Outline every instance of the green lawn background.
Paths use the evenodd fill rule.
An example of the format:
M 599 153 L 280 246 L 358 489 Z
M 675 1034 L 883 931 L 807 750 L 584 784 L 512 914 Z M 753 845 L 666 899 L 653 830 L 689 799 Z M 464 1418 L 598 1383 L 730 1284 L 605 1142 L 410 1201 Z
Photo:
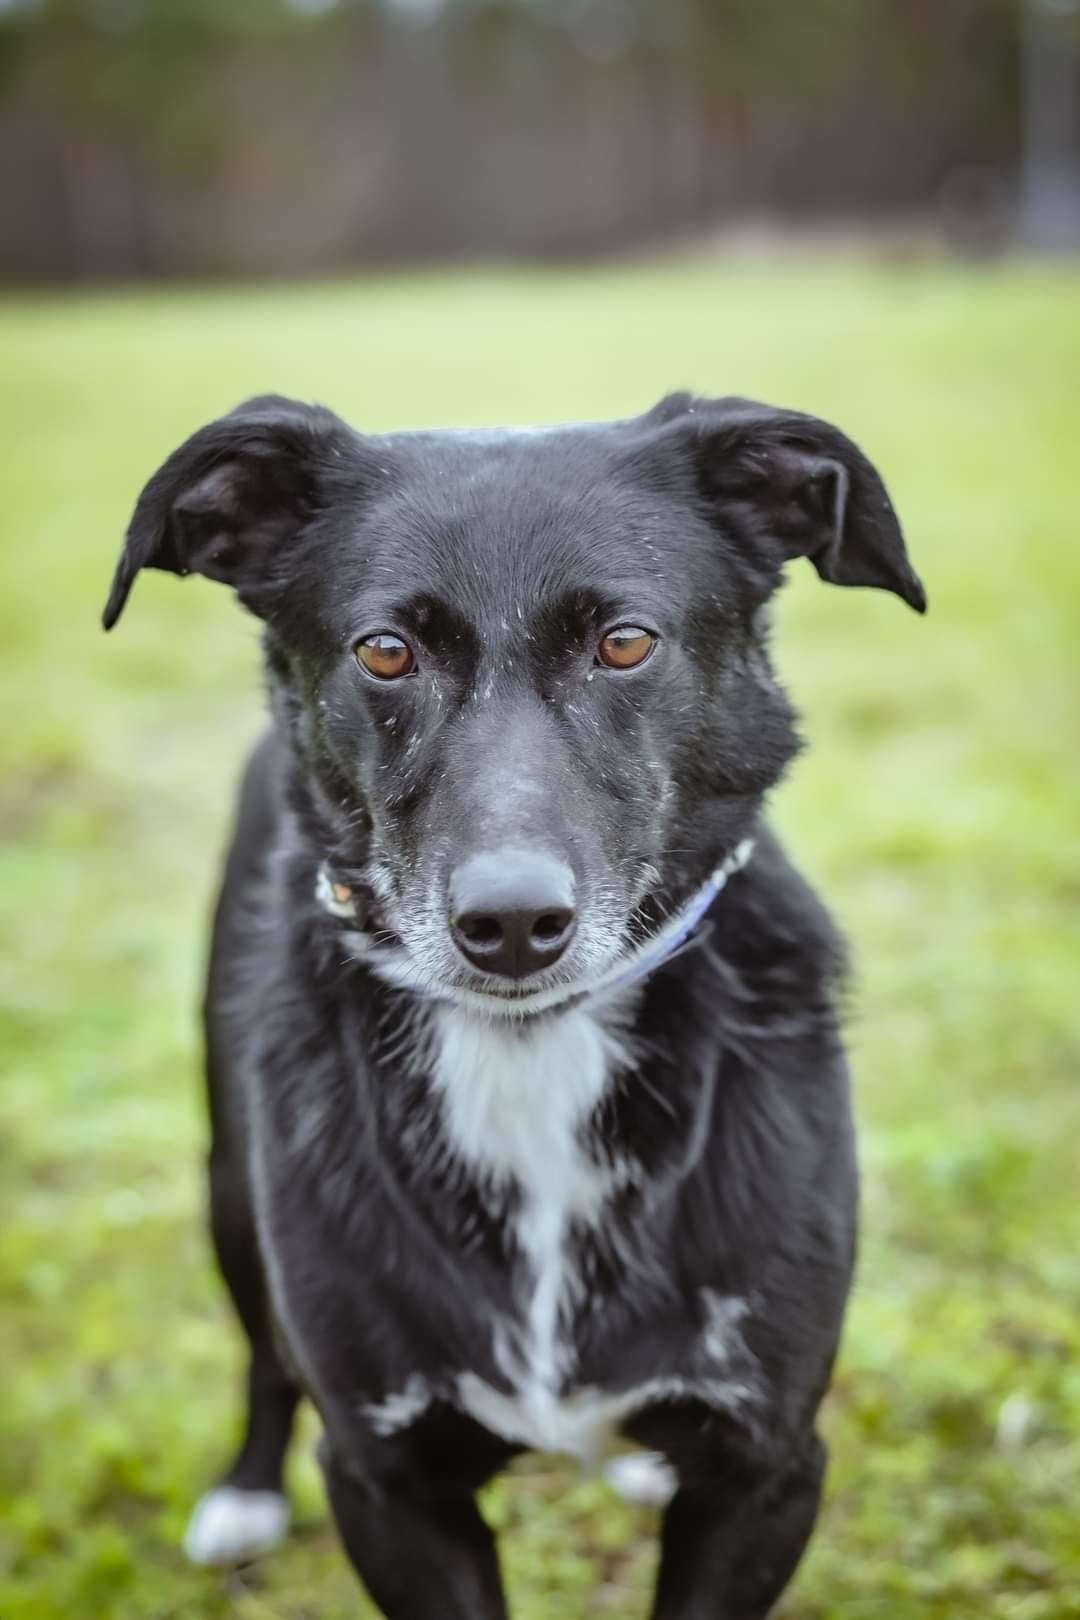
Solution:
M 301 1524 L 292 1542 L 264 1565 L 230 1578 L 186 1568 L 177 1546 L 190 1503 L 228 1452 L 238 1417 L 239 1344 L 211 1266 L 200 1217 L 202 1127 L 194 1013 L 209 902 L 238 759 L 260 723 L 255 627 L 217 586 L 147 574 L 109 641 L 96 622 L 126 520 L 142 481 L 183 435 L 250 393 L 272 389 L 321 400 L 368 428 L 626 414 L 676 386 L 752 395 L 828 415 L 854 434 L 885 472 L 931 598 L 925 622 L 883 595 L 829 589 L 797 567 L 777 618 L 777 648 L 813 746 L 774 801 L 782 831 L 853 937 L 858 967 L 851 1024 L 865 1181 L 863 1262 L 827 1426 L 833 1458 L 827 1513 L 783 1613 L 791 1620 L 1061 1620 L 1080 1615 L 1080 721 L 1080 272 L 1015 264 L 991 270 L 819 262 L 735 265 L 689 262 L 610 270 L 409 276 L 294 289 L 158 292 L 0 303 L 0 997 L 0 1305 L 0 1615 L 4 1620 L 335 1619 L 369 1613 L 329 1529 L 306 1432 L 293 1471 Z M 491 1494 L 516 1614 L 528 1620 L 645 1615 L 654 1522 L 557 1463 L 534 1461 Z

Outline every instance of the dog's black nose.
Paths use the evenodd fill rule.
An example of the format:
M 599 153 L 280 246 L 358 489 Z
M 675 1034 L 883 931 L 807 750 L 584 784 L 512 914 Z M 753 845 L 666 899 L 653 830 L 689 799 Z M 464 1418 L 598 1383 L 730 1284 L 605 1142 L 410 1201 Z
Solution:
M 561 956 L 572 936 L 575 922 L 574 879 L 569 867 L 548 854 L 522 850 L 503 850 L 473 856 L 453 873 L 450 885 L 450 925 L 457 946 L 474 966 L 502 977 L 520 978 L 553 964 Z

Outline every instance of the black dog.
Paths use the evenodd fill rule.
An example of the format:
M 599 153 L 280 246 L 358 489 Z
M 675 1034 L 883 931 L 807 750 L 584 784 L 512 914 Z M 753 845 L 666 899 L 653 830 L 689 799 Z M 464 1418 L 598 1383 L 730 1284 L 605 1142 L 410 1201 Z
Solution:
M 671 1478 L 654 1615 L 662 1620 L 756 1620 L 770 1610 L 796 1567 L 816 1517 L 825 1459 L 814 1425 L 834 1357 L 853 1263 L 856 1183 L 845 1064 L 834 1001 L 843 955 L 827 916 L 759 819 L 762 800 L 797 750 L 792 715 L 767 658 L 765 609 L 787 559 L 807 555 L 826 581 L 890 589 L 921 612 L 926 602 L 879 475 L 847 437 L 816 419 L 747 402 L 674 396 L 636 420 L 532 430 L 358 434 L 327 410 L 261 397 L 196 433 L 156 472 L 139 499 L 104 617 L 112 626 L 142 566 L 221 579 L 262 619 L 274 726 L 249 765 L 215 925 L 207 1000 L 212 1224 L 220 1264 L 251 1343 L 248 1432 L 237 1460 L 191 1521 L 187 1550 L 203 1563 L 251 1557 L 285 1532 L 282 1466 L 300 1391 L 319 1407 L 328 1493 L 346 1549 L 375 1601 L 392 1620 L 493 1620 L 505 1614 L 494 1544 L 473 1492 L 520 1450 L 538 1447 L 594 1459 L 625 1437 L 659 1455 L 650 1482 Z

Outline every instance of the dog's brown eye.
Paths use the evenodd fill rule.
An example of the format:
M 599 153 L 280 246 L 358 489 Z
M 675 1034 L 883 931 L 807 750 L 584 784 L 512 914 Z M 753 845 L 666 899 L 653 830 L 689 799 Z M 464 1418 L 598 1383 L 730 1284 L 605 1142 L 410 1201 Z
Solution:
M 599 661 L 609 668 L 622 670 L 634 668 L 643 663 L 652 651 L 657 639 L 652 633 L 640 627 L 626 625 L 613 628 L 600 642 L 598 652 Z
M 415 657 L 406 643 L 396 636 L 383 632 L 364 637 L 356 645 L 354 651 L 359 662 L 368 673 L 381 680 L 395 680 L 410 674 L 415 668 Z

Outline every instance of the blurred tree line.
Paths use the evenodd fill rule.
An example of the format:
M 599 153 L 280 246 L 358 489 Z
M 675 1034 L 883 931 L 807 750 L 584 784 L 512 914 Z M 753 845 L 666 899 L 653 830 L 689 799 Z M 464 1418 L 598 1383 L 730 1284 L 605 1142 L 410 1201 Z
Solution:
M 955 173 L 1011 177 L 1019 161 L 1020 0 L 0 0 L 0 274 L 23 279 L 289 272 L 437 255 L 569 255 L 618 250 L 747 218 L 873 217 L 932 213 Z

